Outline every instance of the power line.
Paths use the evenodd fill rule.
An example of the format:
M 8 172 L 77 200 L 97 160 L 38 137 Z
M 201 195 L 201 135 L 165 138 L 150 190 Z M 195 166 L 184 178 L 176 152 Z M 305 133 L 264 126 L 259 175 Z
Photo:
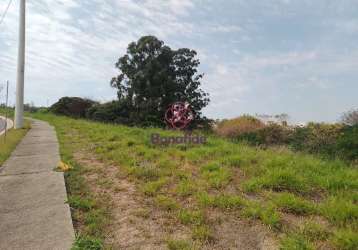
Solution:
M 5 10 L 5 11 L 2 16 L 0 20 L 0 26 L 4 20 L 5 17 L 7 13 L 12 2 L 12 0 L 9 0 L 9 2 L 6 9 Z

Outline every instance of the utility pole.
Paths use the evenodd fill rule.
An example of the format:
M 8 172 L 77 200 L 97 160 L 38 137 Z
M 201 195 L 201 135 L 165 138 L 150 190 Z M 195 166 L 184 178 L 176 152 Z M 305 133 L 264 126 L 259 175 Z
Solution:
M 6 143 L 7 128 L 8 112 L 8 95 L 9 85 L 9 81 L 7 81 L 6 92 L 6 96 L 5 111 L 5 130 L 4 139 Z
M 25 0 L 20 0 L 19 26 L 19 37 L 18 56 L 17 75 L 16 96 L 15 119 L 14 125 L 15 129 L 19 129 L 23 128 L 24 120 L 23 116 L 24 106 L 24 83 L 25 61 L 25 27 L 26 23 L 25 19 L 26 9 L 26 5 Z

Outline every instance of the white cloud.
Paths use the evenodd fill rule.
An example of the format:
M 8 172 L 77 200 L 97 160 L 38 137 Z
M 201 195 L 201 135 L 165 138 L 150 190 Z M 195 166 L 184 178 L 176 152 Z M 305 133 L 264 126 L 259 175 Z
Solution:
M 209 26 L 209 30 L 213 32 L 232 33 L 230 32 L 239 32 L 243 30 L 241 26 L 237 25 L 215 25 L 210 27 Z
M 312 61 L 317 58 L 317 52 L 313 51 L 307 51 L 309 52 L 303 51 L 305 52 L 301 52 L 275 53 L 270 55 L 256 56 L 248 56 L 244 57 L 240 63 L 250 68 L 254 68 L 255 69 L 268 67 L 273 66 L 288 66 L 304 64 Z
M 109 99 L 115 97 L 115 91 L 109 87 L 109 80 L 117 73 L 113 66 L 119 56 L 123 54 L 129 42 L 136 40 L 142 35 L 153 34 L 163 39 L 174 34 L 188 34 L 192 31 L 190 24 L 179 21 L 179 17 L 187 15 L 189 10 L 194 6 L 192 2 L 187 0 L 153 1 L 137 1 L 123 0 L 82 2 L 71 0 L 42 0 L 40 1 L 28 1 L 27 8 L 26 86 L 26 101 L 33 101 L 37 104 L 46 104 L 45 99 L 49 98 L 53 102 L 63 95 L 94 95 L 94 98 L 103 99 Z M 17 48 L 17 35 L 18 5 L 12 5 L 0 33 L 0 76 L 10 79 L 13 87 L 15 83 Z M 0 11 L 5 6 L 1 2 Z
M 115 91 L 109 87 L 109 81 L 116 73 L 114 65 L 119 56 L 123 55 L 129 42 L 137 40 L 141 36 L 150 34 L 155 35 L 170 45 L 176 47 L 188 47 L 197 50 L 205 76 L 203 80 L 203 88 L 211 94 L 212 101 L 206 113 L 213 117 L 235 116 L 242 112 L 253 111 L 243 104 L 249 102 L 254 112 L 266 112 L 260 109 L 271 107 L 281 94 L 283 87 L 287 92 L 291 86 L 295 90 L 289 95 L 296 96 L 295 91 L 311 91 L 312 87 L 323 92 L 334 88 L 339 84 L 350 84 L 358 79 L 356 72 L 358 65 L 358 48 L 355 41 L 358 31 L 356 12 L 357 6 L 353 1 L 348 1 L 326 4 L 326 1 L 266 0 L 259 1 L 159 0 L 94 0 L 90 1 L 70 0 L 40 0 L 28 1 L 27 32 L 26 101 L 33 101 L 37 104 L 46 104 L 48 98 L 51 102 L 64 95 L 90 96 L 97 99 L 106 100 L 115 97 Z M 13 97 L 16 73 L 18 6 L 18 1 L 14 1 L 4 22 L 0 27 L 0 81 L 11 80 Z M 7 1 L 0 1 L 0 14 L 5 9 Z M 341 97 L 342 104 L 347 98 Z

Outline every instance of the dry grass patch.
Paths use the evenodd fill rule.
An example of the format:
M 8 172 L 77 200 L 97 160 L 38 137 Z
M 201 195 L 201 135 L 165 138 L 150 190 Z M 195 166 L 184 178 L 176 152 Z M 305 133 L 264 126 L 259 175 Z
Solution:
M 89 171 L 84 175 L 95 198 L 106 194 L 107 200 L 107 204 L 110 204 L 111 219 L 106 229 L 107 234 L 105 240 L 106 245 L 113 247 L 113 249 L 167 249 L 168 239 L 178 239 L 183 240 L 187 239 L 189 230 L 182 226 L 178 226 L 172 216 L 164 211 L 157 209 L 153 202 L 144 196 L 137 188 L 135 183 L 130 181 L 121 175 L 119 167 L 106 164 L 87 154 L 75 154 L 75 160 Z M 111 186 L 98 185 L 99 179 L 103 183 L 111 182 Z

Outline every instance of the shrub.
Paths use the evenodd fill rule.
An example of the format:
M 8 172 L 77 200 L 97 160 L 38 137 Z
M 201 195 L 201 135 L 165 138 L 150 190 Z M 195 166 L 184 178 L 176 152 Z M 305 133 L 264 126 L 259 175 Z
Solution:
M 302 151 L 306 149 L 306 145 L 305 144 L 308 137 L 310 133 L 310 129 L 307 127 L 295 127 L 291 135 L 289 143 L 293 150 Z
M 50 107 L 50 111 L 56 114 L 70 116 L 70 117 L 79 118 L 84 118 L 88 109 L 93 106 L 96 102 L 93 101 L 88 99 L 84 99 L 79 97 L 62 97 L 58 102 L 54 104 Z
M 345 159 L 353 161 L 354 160 L 358 160 L 358 125 L 353 125 L 355 126 L 346 126 L 342 131 L 342 135 L 338 138 L 337 143 L 337 150 L 341 157 L 345 158 Z
M 218 135 L 232 139 L 237 139 L 241 136 L 250 134 L 251 133 L 255 132 L 265 126 L 263 122 L 262 122 L 258 119 L 251 116 L 245 115 L 244 115 L 237 118 L 223 121 L 218 124 L 216 129 L 215 130 L 215 131 Z
M 273 124 L 266 125 L 258 119 L 247 115 L 246 115 L 230 120 L 225 120 L 218 124 L 215 131 L 218 135 L 239 141 L 245 141 L 253 145 L 270 145 L 283 144 L 288 143 L 291 131 L 285 126 L 280 125 L 272 123 Z
M 293 132 L 285 126 L 284 126 L 272 123 L 268 125 L 257 131 L 258 135 L 258 140 L 260 144 L 269 145 L 274 145 L 287 144 L 289 141 L 291 133 Z
M 133 110 L 125 100 L 119 101 L 113 101 L 102 104 L 96 104 L 90 107 L 86 112 L 86 118 L 92 120 L 110 123 L 115 123 L 128 125 L 133 126 L 133 125 L 137 126 L 148 127 L 159 124 L 158 122 L 158 118 L 152 116 L 148 114 L 144 116 L 138 116 L 137 112 Z M 190 129 L 199 128 L 206 131 L 210 132 L 211 124 L 211 120 L 205 117 L 201 117 L 191 122 L 188 128 Z M 160 125 L 164 126 L 165 124 L 163 119 Z
M 358 159 L 358 138 L 358 125 L 350 126 L 345 126 L 341 124 L 337 124 L 309 123 L 306 127 L 300 128 L 298 127 L 293 130 L 289 138 L 289 144 L 295 151 L 304 151 L 309 153 L 320 154 L 332 158 L 338 157 L 346 160 L 353 161 Z
M 118 123 L 129 124 L 129 114 L 127 105 L 123 102 L 116 101 L 113 101 L 102 104 L 98 104 L 94 105 L 87 110 L 86 115 L 87 118 L 92 120 L 105 122 Z
M 267 125 L 253 117 L 245 115 L 237 118 L 220 122 L 215 129 L 216 134 L 235 141 L 245 141 L 253 145 L 262 145 L 266 146 L 277 145 L 286 145 L 296 151 L 301 151 L 313 154 L 319 154 L 328 158 L 339 158 L 353 162 L 358 160 L 358 129 L 358 125 L 351 126 L 340 124 L 310 123 L 304 127 L 290 127 L 272 123 Z
M 290 145 L 296 150 L 302 150 L 311 153 L 317 153 L 322 154 L 328 156 L 335 156 L 336 150 L 336 143 L 337 139 L 341 136 L 343 125 L 339 124 L 312 123 L 311 123 L 309 123 L 306 127 L 302 128 L 295 128 L 295 129 L 291 137 Z

